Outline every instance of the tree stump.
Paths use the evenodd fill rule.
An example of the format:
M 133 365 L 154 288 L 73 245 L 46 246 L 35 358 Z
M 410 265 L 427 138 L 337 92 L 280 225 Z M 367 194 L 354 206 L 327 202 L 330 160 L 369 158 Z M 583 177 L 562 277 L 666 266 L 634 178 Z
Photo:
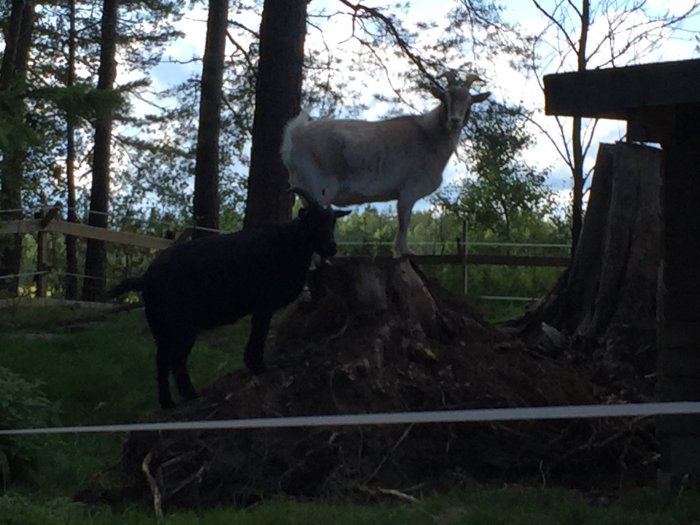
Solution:
M 612 144 L 602 144 L 599 149 L 582 233 L 572 261 L 551 292 L 537 303 L 524 317 L 508 324 L 511 329 L 522 337 L 528 346 L 550 356 L 566 353 L 575 361 L 587 361 L 591 377 L 595 383 L 611 388 L 626 401 L 645 400 L 653 398 L 656 380 L 656 316 L 657 272 L 661 257 L 661 231 L 662 227 L 660 203 L 661 173 L 661 150 L 625 143 Z
M 570 365 L 533 354 L 515 337 L 485 322 L 407 260 L 341 259 L 312 274 L 307 291 L 279 317 L 267 351 L 268 372 L 254 379 L 245 369 L 227 374 L 202 392 L 201 398 L 152 417 L 156 420 L 196 420 L 528 406 L 595 403 L 601 399 L 599 392 Z M 298 429 L 132 433 L 124 444 L 122 464 L 125 476 L 117 500 L 137 494 L 164 507 L 195 507 L 233 502 L 245 505 L 274 494 L 311 497 L 327 494 L 365 497 L 419 485 L 425 487 L 437 479 L 466 480 L 555 480 L 600 486 L 615 472 L 613 484 L 619 484 L 620 457 L 624 452 L 627 472 L 648 458 L 645 438 L 618 421 L 550 421 L 468 424 L 402 425 Z M 605 440 L 606 447 L 594 446 Z

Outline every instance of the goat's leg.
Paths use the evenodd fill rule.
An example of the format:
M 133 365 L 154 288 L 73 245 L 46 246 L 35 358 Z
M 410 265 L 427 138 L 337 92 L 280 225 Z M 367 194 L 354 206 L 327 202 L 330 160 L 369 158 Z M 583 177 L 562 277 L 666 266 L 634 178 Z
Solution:
M 404 195 L 400 195 L 397 203 L 398 225 L 398 230 L 393 251 L 394 258 L 399 258 L 414 254 L 408 247 L 407 242 L 407 235 L 413 207 L 415 203 L 416 199 Z
M 264 361 L 264 345 L 267 336 L 272 315 L 272 312 L 256 312 L 252 314 L 251 323 L 251 332 L 245 349 L 244 358 L 245 364 L 252 374 L 258 375 L 264 372 L 266 368 Z
M 169 356 L 170 347 L 167 341 L 163 338 L 156 337 L 156 344 L 157 348 L 156 359 L 157 377 L 158 395 L 159 403 L 162 409 L 169 409 L 175 406 L 171 396 L 169 384 L 170 361 Z
M 192 384 L 187 368 L 187 360 L 196 337 L 194 334 L 187 334 L 180 337 L 177 342 L 171 346 L 170 360 L 170 364 L 179 394 L 183 398 L 189 400 L 197 398 L 197 393 Z

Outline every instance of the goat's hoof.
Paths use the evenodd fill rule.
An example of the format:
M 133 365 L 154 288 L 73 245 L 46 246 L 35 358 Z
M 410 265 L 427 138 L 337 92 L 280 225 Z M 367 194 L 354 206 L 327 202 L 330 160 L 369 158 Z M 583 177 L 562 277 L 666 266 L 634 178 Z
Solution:
M 246 366 L 253 376 L 258 376 L 264 373 L 267 369 L 266 365 L 262 362 L 258 363 L 246 363 Z
M 174 408 L 175 408 L 176 404 L 171 399 L 169 400 L 160 400 L 160 405 L 162 410 L 170 410 Z
M 192 391 L 182 394 L 183 399 L 190 401 L 197 399 L 199 395 L 196 391 L 192 390 Z

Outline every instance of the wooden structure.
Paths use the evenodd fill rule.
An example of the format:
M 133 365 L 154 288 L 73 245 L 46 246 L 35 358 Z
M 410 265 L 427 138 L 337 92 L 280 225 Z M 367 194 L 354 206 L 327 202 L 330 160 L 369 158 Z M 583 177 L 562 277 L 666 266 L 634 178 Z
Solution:
M 700 238 L 698 231 L 700 218 L 700 60 L 681 61 L 545 76 L 546 114 L 627 120 L 627 140 L 659 143 L 663 150 L 661 204 L 664 225 L 662 253 L 663 260 L 659 274 L 658 327 L 659 356 L 658 367 L 658 397 L 665 401 L 700 401 Z M 662 469 L 668 481 L 688 474 L 700 476 L 700 418 L 696 416 L 676 416 L 659 419 L 657 427 L 663 454 Z

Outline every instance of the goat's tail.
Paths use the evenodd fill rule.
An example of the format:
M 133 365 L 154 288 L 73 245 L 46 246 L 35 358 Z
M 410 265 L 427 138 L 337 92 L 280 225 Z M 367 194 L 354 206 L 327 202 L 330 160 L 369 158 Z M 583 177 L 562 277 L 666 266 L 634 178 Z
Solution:
M 137 277 L 130 277 L 125 279 L 112 288 L 107 292 L 107 297 L 112 298 L 120 296 L 130 291 L 139 291 L 143 290 L 144 282 L 143 276 L 139 276 Z
M 291 151 L 293 146 L 292 141 L 292 133 L 298 128 L 305 126 L 310 120 L 310 116 L 306 110 L 302 110 L 297 116 L 289 121 L 286 125 L 283 134 L 282 144 L 280 151 L 282 159 L 287 168 L 290 169 L 290 163 Z

